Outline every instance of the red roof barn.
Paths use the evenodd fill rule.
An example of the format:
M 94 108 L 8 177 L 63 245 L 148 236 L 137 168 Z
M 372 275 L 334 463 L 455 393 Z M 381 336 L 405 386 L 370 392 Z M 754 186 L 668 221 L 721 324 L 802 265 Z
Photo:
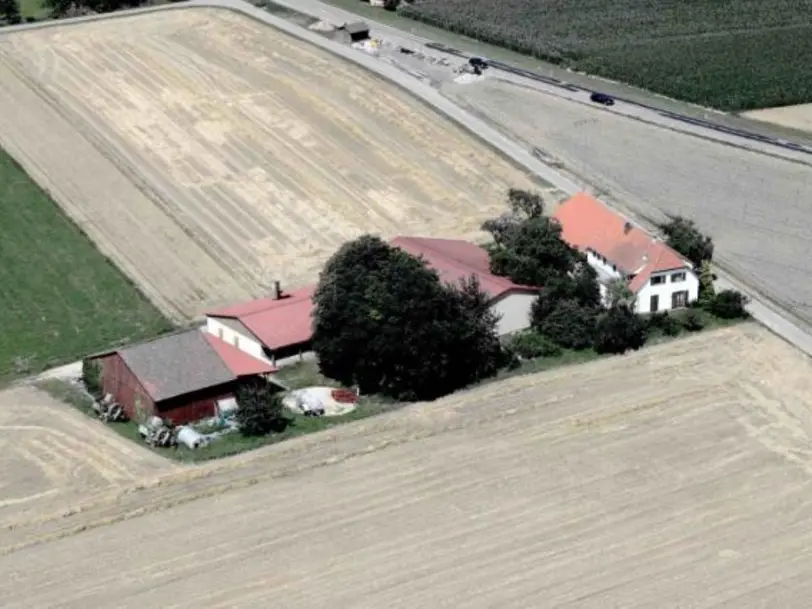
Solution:
M 280 291 L 277 295 L 226 307 L 207 313 L 207 332 L 258 358 L 273 361 L 309 350 L 312 336 L 312 313 L 314 306 L 312 298 L 316 286 L 312 285 L 287 293 Z M 397 237 L 390 243 L 423 260 L 436 271 L 442 281 L 455 284 L 472 276 L 477 278 L 483 291 L 490 296 L 493 309 L 500 317 L 498 332 L 502 335 L 529 327 L 530 307 L 538 292 L 536 288 L 516 284 L 504 277 L 499 277 L 490 273 L 488 253 L 482 246 L 459 240 L 417 237 Z
M 217 415 L 218 402 L 232 398 L 240 382 L 275 372 L 276 368 L 267 362 L 257 359 L 211 335 L 205 334 L 197 328 L 180 333 L 162 337 L 149 342 L 99 354 L 88 358 L 100 362 L 102 392 L 112 394 L 131 419 L 140 420 L 145 417 L 155 415 L 178 424 L 185 423 Z

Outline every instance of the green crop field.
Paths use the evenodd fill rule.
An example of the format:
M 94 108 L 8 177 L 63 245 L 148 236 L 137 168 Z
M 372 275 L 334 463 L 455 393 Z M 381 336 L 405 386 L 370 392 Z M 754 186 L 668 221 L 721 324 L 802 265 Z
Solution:
M 85 354 L 116 344 L 154 336 L 170 328 L 169 322 L 139 292 L 119 270 L 115 268 L 8 155 L 0 150 L 0 381 L 78 359 Z
M 399 9 L 403 15 L 483 41 L 684 100 L 729 111 L 735 111 L 811 102 L 812 98 L 812 0 L 614 0 L 502 0 L 417 0 Z

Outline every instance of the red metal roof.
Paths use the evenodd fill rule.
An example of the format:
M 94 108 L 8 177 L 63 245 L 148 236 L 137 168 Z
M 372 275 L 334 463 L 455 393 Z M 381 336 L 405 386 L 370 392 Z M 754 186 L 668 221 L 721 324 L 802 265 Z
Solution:
M 234 376 L 239 377 L 273 373 L 279 370 L 275 366 L 252 356 L 222 340 L 217 337 L 207 333 L 202 333 L 205 339 Z
M 390 243 L 415 256 L 423 258 L 430 267 L 437 271 L 441 281 L 457 285 L 460 281 L 474 275 L 479 281 L 482 291 L 493 299 L 498 298 L 510 291 L 536 291 L 535 288 L 514 283 L 508 278 L 494 275 L 490 272 L 488 252 L 484 247 L 464 241 L 448 239 L 417 237 L 397 237 Z
M 613 212 L 610 208 L 587 193 L 578 193 L 561 204 L 552 216 L 562 225 L 562 238 L 571 245 L 581 250 L 589 249 L 601 255 L 628 275 L 635 275 L 628 287 L 635 293 L 646 284 L 652 273 L 684 268 L 692 268 L 689 262 L 672 249 L 623 217 Z
M 285 294 L 278 300 L 269 297 L 230 306 L 207 313 L 211 317 L 223 317 L 237 319 L 269 349 L 277 349 L 306 342 L 312 337 L 312 323 L 311 316 L 314 306 L 312 299 L 316 286 L 310 285 Z
M 225 307 L 208 313 L 208 317 L 224 317 L 238 320 L 266 347 L 273 350 L 307 342 L 312 338 L 312 313 L 314 306 L 312 299 L 316 286 L 312 285 L 295 290 L 278 300 L 269 297 Z M 511 291 L 536 292 L 535 288 L 516 284 L 506 278 L 490 274 L 488 254 L 483 247 L 463 241 L 416 237 L 397 237 L 390 243 L 416 256 L 422 256 L 428 265 L 437 271 L 442 281 L 456 284 L 462 279 L 475 275 L 479 280 L 481 289 L 494 300 Z

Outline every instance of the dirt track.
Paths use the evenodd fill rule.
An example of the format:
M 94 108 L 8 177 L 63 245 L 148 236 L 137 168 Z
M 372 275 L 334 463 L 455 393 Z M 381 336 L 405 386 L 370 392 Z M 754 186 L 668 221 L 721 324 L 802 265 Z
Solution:
M 502 211 L 505 190 L 511 186 L 532 186 L 525 173 L 403 91 L 350 64 L 249 19 L 224 10 L 196 8 L 16 33 L 0 39 L 0 140 L 81 224 L 95 241 L 173 317 L 193 316 L 212 305 L 262 294 L 271 278 L 292 286 L 313 280 L 324 259 L 342 242 L 364 232 L 468 237 L 477 233 L 482 220 Z M 22 99 L 27 111 L 21 118 L 11 111 Z
M 808 504 L 812 496 L 812 366 L 789 347 L 755 325 L 699 336 L 628 356 L 497 384 L 180 474 L 172 474 L 158 487 L 146 487 L 62 521 L 91 529 L 29 547 L 0 558 L 0 595 L 6 607 L 303 607 L 528 607 L 570 605 L 580 607 L 716 607 L 806 607 L 812 587 L 811 525 Z M 16 529 L 3 538 L 32 542 L 48 525 Z M 127 510 L 137 510 L 129 519 L 105 526 L 104 519 Z

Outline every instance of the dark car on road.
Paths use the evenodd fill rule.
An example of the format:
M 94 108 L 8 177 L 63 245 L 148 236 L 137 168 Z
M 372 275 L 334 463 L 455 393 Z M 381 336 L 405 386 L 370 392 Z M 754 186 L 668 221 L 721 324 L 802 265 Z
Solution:
M 591 101 L 607 106 L 611 106 L 614 105 L 615 101 L 613 97 L 607 94 L 598 92 L 593 92 L 590 97 Z

